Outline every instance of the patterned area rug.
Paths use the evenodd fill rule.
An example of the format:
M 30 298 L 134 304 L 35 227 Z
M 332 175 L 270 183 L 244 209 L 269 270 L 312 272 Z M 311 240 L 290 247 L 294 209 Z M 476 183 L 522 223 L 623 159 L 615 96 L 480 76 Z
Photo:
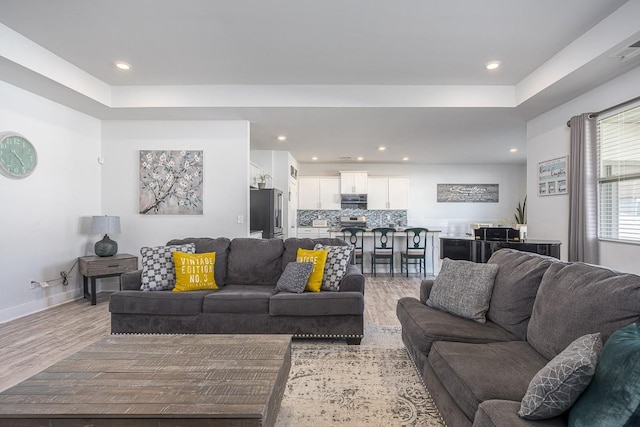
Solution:
M 365 329 L 365 337 L 360 346 L 347 346 L 344 340 L 294 340 L 292 346 L 292 365 L 276 426 L 310 427 L 315 426 L 417 426 L 438 427 L 445 426 L 439 413 L 418 375 L 400 338 L 400 327 L 388 326 L 372 326 Z

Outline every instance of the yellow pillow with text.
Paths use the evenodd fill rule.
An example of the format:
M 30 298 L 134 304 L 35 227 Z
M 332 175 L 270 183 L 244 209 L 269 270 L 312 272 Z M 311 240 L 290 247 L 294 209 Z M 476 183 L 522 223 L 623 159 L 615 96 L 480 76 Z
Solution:
M 308 279 L 305 287 L 305 291 L 310 292 L 320 292 L 328 250 L 329 249 L 315 250 L 310 250 L 298 248 L 296 262 L 309 262 L 313 263 L 313 269 Z
M 175 251 L 173 255 L 174 264 L 175 268 L 176 280 L 173 290 L 175 292 L 218 289 L 214 276 L 214 271 L 216 252 L 196 254 L 191 254 Z

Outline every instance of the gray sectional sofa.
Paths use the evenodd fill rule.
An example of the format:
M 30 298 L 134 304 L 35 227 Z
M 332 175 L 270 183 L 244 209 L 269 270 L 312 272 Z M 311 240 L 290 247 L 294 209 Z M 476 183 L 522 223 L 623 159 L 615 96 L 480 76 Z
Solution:
M 344 337 L 349 344 L 359 344 L 363 336 L 364 288 L 365 279 L 356 265 L 349 265 L 347 273 L 340 282 L 339 291 L 293 293 L 276 291 L 276 284 L 287 264 L 295 260 L 298 248 L 313 249 L 316 243 L 339 246 L 348 245 L 341 239 L 304 239 L 290 238 L 286 240 L 272 239 L 267 240 L 244 238 L 189 238 L 169 241 L 166 245 L 179 245 L 194 243 L 196 253 L 216 252 L 214 274 L 219 290 L 181 292 L 163 291 L 141 292 L 141 271 L 126 273 L 121 278 L 122 290 L 111 295 L 109 305 L 112 333 L 236 334 L 291 334 L 297 337 Z
M 435 282 L 427 279 L 421 285 L 420 298 L 401 298 L 397 305 L 397 314 L 402 326 L 402 338 L 417 368 L 448 426 L 452 427 L 469 426 L 478 427 L 567 426 L 568 413 L 542 420 L 526 420 L 517 415 L 521 401 L 534 375 L 573 341 L 586 334 L 600 333 L 603 343 L 615 331 L 640 319 L 640 277 L 582 263 L 569 263 L 533 254 L 504 249 L 493 254 L 489 262 L 498 266 L 485 323 L 479 323 L 425 305 Z

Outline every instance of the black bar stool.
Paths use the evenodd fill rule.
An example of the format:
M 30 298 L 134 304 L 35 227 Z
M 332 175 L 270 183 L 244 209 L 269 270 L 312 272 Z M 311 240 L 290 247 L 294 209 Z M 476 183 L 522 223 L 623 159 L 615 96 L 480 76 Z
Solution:
M 395 229 L 386 227 L 372 228 L 373 236 L 373 251 L 371 255 L 371 267 L 374 277 L 376 276 L 376 264 L 388 264 L 390 269 L 391 276 L 394 277 L 394 237 Z
M 344 240 L 354 247 L 354 262 L 361 265 L 361 271 L 363 274 L 363 249 L 364 235 L 365 229 L 358 227 L 348 227 L 340 229 L 343 234 L 343 240 Z
M 426 278 L 426 255 L 427 237 L 428 229 L 419 227 L 405 228 L 406 236 L 406 249 L 401 252 L 401 275 L 404 267 L 406 270 L 406 277 L 408 277 L 408 269 L 410 264 L 418 266 L 419 272 L 423 274 Z

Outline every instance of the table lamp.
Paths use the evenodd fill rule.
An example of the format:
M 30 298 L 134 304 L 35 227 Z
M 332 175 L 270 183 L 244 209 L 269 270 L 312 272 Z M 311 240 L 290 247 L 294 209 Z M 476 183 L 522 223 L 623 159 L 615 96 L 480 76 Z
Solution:
M 118 248 L 117 243 L 109 238 L 108 233 L 120 233 L 120 218 L 117 216 L 108 216 L 93 216 L 91 223 L 91 232 L 95 234 L 104 234 L 104 238 L 96 243 L 94 249 L 96 255 L 102 257 L 112 256 L 116 254 Z

